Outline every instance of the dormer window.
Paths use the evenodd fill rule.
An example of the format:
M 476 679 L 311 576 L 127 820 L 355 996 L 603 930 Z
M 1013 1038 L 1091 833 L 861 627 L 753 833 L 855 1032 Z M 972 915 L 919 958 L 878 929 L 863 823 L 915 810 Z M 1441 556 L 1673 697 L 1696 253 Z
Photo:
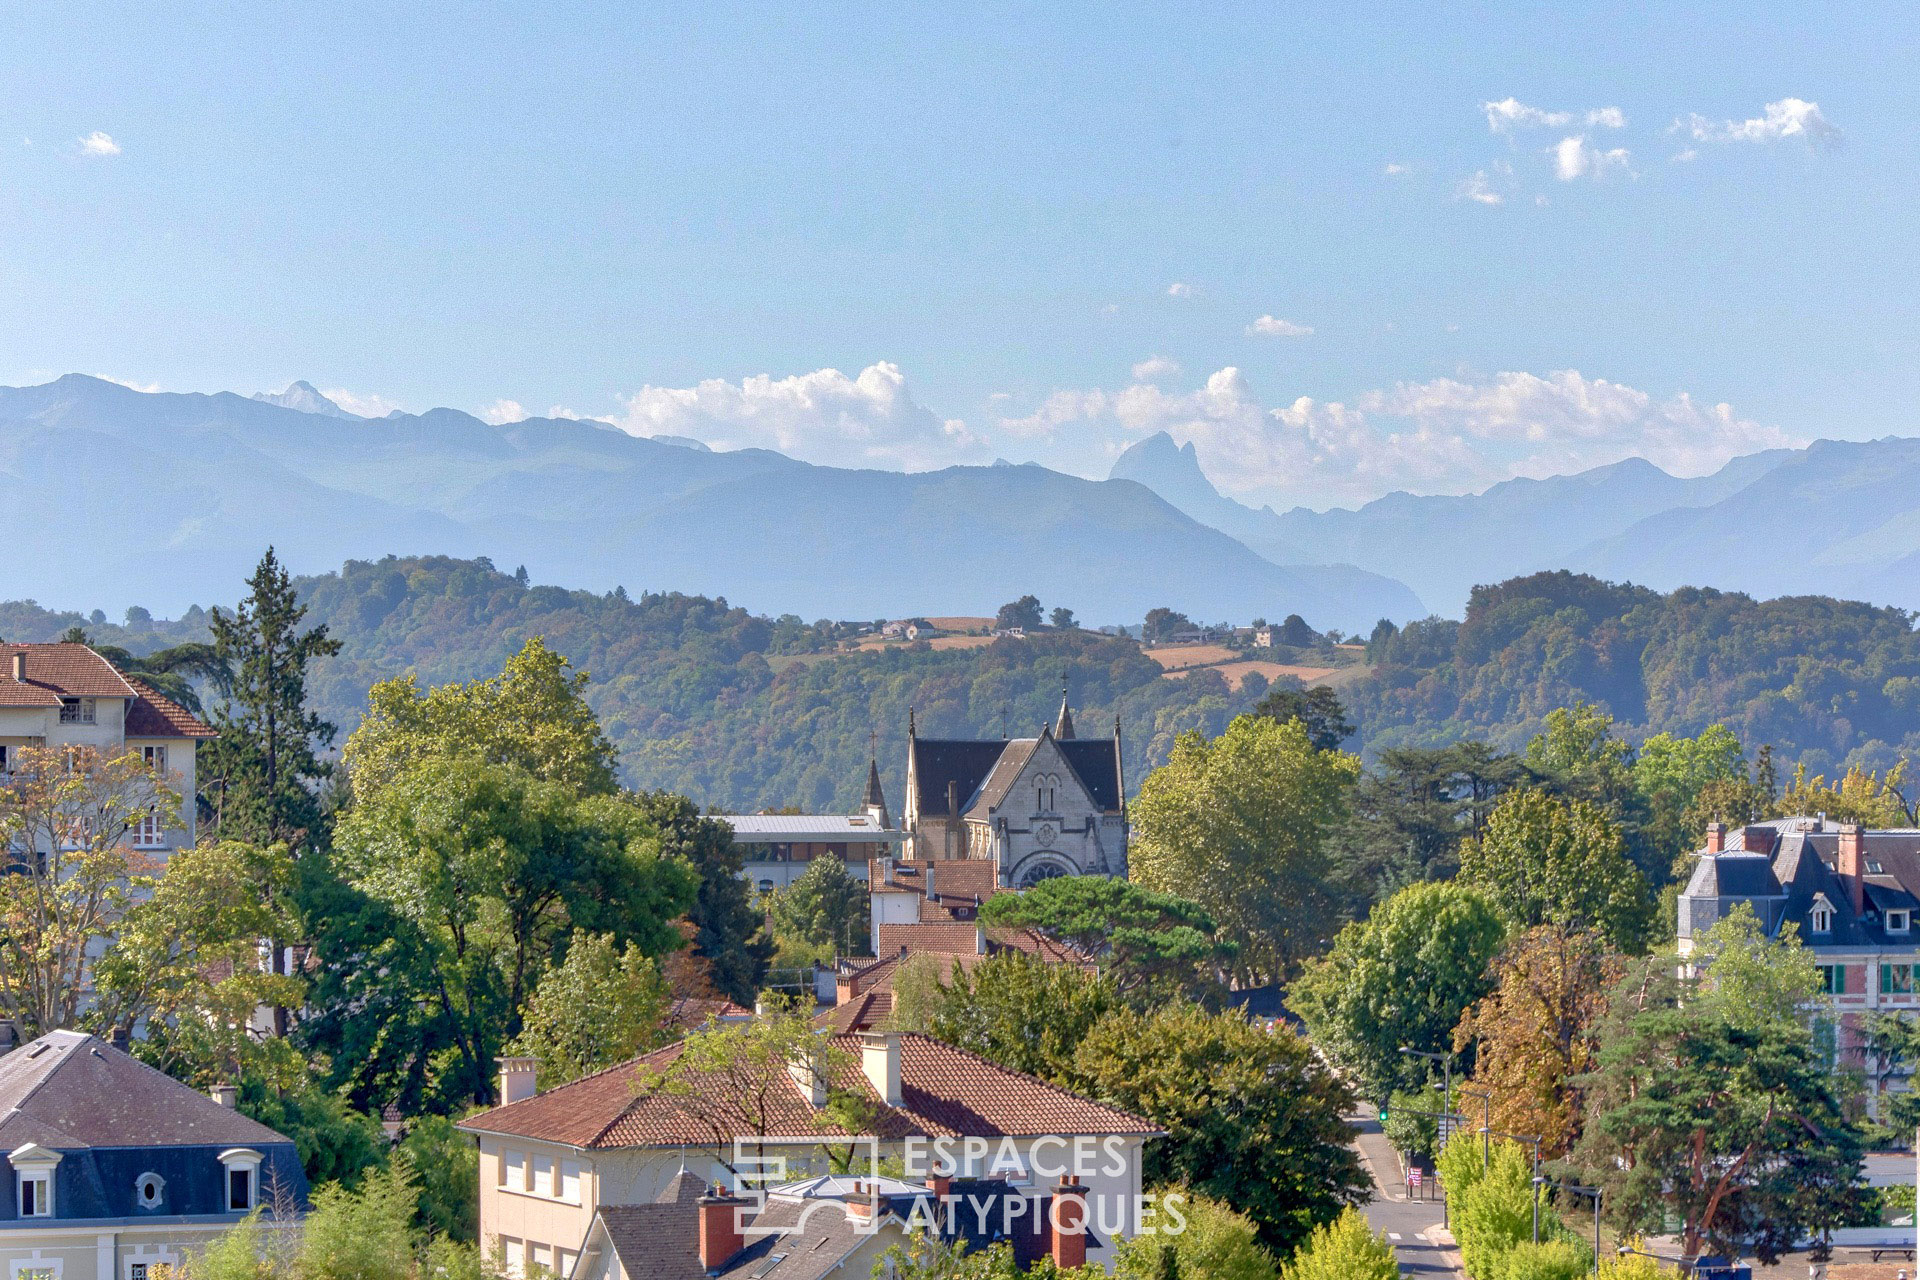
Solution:
M 18 1212 L 21 1218 L 52 1217 L 54 1206 L 55 1169 L 61 1158 L 60 1153 L 34 1143 L 28 1143 L 10 1152 L 8 1158 L 15 1171 Z
M 1885 914 L 1885 928 L 1888 933 L 1905 934 L 1909 932 L 1910 926 L 1910 909 L 1889 909 Z
M 135 1205 L 137 1209 L 150 1211 L 159 1208 L 163 1202 L 165 1181 L 159 1174 L 149 1172 L 141 1175 L 135 1182 Z
M 1823 902 L 1814 906 L 1811 912 L 1811 924 L 1812 932 L 1816 934 L 1828 934 L 1831 930 L 1833 913 L 1830 907 Z
M 219 1159 L 226 1171 L 225 1186 L 225 1207 L 228 1212 L 244 1213 L 250 1211 L 256 1206 L 258 1198 L 258 1169 L 263 1157 L 260 1152 L 246 1148 L 233 1148 L 220 1153 Z

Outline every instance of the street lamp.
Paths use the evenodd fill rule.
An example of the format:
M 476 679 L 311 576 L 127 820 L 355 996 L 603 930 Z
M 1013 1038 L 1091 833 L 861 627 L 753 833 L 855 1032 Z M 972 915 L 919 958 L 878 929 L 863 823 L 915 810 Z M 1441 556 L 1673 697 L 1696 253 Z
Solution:
M 1593 1247 L 1594 1269 L 1597 1274 L 1600 1251 L 1600 1220 L 1603 1189 L 1568 1183 L 1560 1183 L 1561 1189 L 1581 1194 L 1590 1195 L 1593 1199 Z M 1544 1180 L 1537 1177 L 1533 1180 L 1538 1183 Z
M 1493 1131 L 1492 1136 L 1500 1136 L 1504 1139 L 1530 1143 L 1533 1150 L 1533 1243 L 1537 1245 L 1539 1241 L 1539 1198 L 1538 1185 L 1542 1180 L 1540 1176 L 1540 1146 L 1542 1139 L 1536 1136 L 1523 1135 Z
M 1490 1116 L 1491 1090 L 1474 1090 L 1463 1087 L 1462 1095 L 1479 1098 L 1483 1105 L 1483 1174 L 1490 1170 Z
M 1419 1057 L 1441 1063 L 1444 1075 L 1443 1096 L 1443 1111 L 1451 1114 L 1451 1064 L 1452 1054 L 1417 1050 L 1408 1046 L 1400 1046 L 1399 1054 Z

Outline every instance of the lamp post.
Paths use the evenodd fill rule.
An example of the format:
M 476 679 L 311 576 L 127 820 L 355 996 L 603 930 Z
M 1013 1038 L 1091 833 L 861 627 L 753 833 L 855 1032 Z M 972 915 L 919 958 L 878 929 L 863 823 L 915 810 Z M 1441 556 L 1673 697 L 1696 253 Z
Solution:
M 1479 1098 L 1483 1105 L 1483 1123 L 1481 1132 L 1483 1137 L 1483 1174 L 1490 1169 L 1490 1114 L 1491 1090 L 1474 1090 L 1463 1087 L 1462 1095 Z
M 1603 1190 L 1599 1188 L 1567 1183 L 1559 1184 L 1563 1190 L 1589 1195 L 1593 1198 L 1593 1245 L 1594 1269 L 1597 1274 L 1600 1251 L 1600 1221 Z
M 1401 1046 L 1398 1053 L 1408 1056 L 1414 1056 L 1440 1062 L 1443 1068 L 1443 1112 L 1451 1113 L 1451 1053 L 1439 1053 L 1419 1050 L 1406 1046 Z
M 1500 1132 L 1494 1132 L 1491 1136 L 1499 1136 L 1505 1139 L 1529 1143 L 1533 1146 L 1533 1243 L 1537 1245 L 1539 1241 L 1539 1217 L 1540 1145 L 1542 1141 L 1539 1137 Z

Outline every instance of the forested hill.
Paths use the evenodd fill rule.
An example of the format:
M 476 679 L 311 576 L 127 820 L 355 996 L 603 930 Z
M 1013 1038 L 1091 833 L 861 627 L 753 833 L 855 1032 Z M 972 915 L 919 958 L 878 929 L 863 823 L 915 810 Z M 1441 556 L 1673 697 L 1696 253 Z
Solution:
M 1771 742 L 1782 759 L 1825 773 L 1852 761 L 1884 769 L 1904 757 L 1920 757 L 1920 636 L 1906 611 L 1811 595 L 1762 601 L 1740 594 L 1685 587 L 1668 594 L 1565 572 L 1552 571 L 1475 589 L 1462 622 L 1432 619 L 1398 630 L 1378 628 L 1369 649 L 1373 678 L 1352 688 L 1351 699 L 1369 748 L 1477 736 L 1511 747 L 1523 745 L 1549 711 L 1583 699 L 1602 705 L 1635 737 L 1666 731 L 1691 734 L 1717 721 L 1733 729 L 1750 748 Z
M 1257 682 L 1235 694 L 1215 672 L 1171 681 L 1132 642 L 1091 632 L 1046 633 L 976 649 L 847 654 L 822 652 L 850 629 L 759 617 L 720 600 L 676 594 L 606 595 L 527 584 L 485 562 L 429 557 L 348 562 L 341 572 L 298 579 L 300 595 L 344 645 L 339 657 L 318 662 L 311 688 L 319 710 L 345 733 L 357 722 L 372 682 L 413 671 L 425 685 L 491 675 L 531 636 L 539 635 L 593 678 L 587 695 L 618 748 L 630 783 L 669 788 L 721 809 L 789 806 L 851 812 L 863 784 L 873 732 L 890 803 L 901 803 L 908 708 L 915 707 L 923 735 L 1032 734 L 1053 718 L 1063 686 L 1070 690 L 1082 734 L 1110 734 L 1116 712 L 1122 719 L 1129 789 L 1166 756 L 1178 731 L 1193 726 L 1217 733 L 1264 690 Z M 17 641 L 50 640 L 77 624 L 95 640 L 140 652 L 207 635 L 205 613 L 197 606 L 177 621 L 153 621 L 136 609 L 125 626 L 23 603 L 0 604 L 0 637 Z
M 434 557 L 348 563 L 341 572 L 298 580 L 313 613 L 345 643 L 340 657 L 319 663 L 313 687 L 322 712 L 347 732 L 356 722 L 371 682 L 412 671 L 426 684 L 491 675 L 530 636 L 541 635 L 593 678 L 587 694 L 619 749 L 631 783 L 677 790 L 718 808 L 852 809 L 874 732 L 890 801 L 900 804 L 908 707 L 926 735 L 1028 735 L 1053 716 L 1063 685 L 1070 689 L 1081 734 L 1106 734 L 1121 716 L 1130 789 L 1167 755 L 1176 733 L 1191 726 L 1215 733 L 1265 691 L 1257 680 L 1236 693 L 1212 670 L 1171 680 L 1130 641 L 1087 632 L 1051 632 L 974 649 L 828 653 L 853 628 L 760 617 L 724 601 L 676 594 L 597 594 L 526 583 L 483 562 Z M 1664 594 L 1567 573 L 1545 573 L 1476 589 L 1462 622 L 1437 619 L 1375 632 L 1372 677 L 1343 687 L 1368 749 L 1473 736 L 1519 748 L 1552 709 L 1586 699 L 1607 708 L 1632 737 L 1727 723 L 1750 748 L 1771 742 L 1779 760 L 1829 772 L 1851 758 L 1883 768 L 1920 750 L 1920 641 L 1906 612 L 1816 596 L 1768 600 L 1692 588 Z M 79 624 L 96 640 L 141 652 L 207 634 L 201 609 L 158 623 L 134 609 L 124 626 L 18 603 L 0 605 L 0 638 L 46 641 Z

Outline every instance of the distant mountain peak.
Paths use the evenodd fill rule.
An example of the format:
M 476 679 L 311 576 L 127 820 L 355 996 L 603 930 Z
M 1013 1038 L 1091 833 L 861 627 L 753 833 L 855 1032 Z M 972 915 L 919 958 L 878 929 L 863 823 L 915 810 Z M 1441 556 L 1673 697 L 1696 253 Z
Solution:
M 257 401 L 295 410 L 301 412 L 341 418 L 352 418 L 357 416 L 342 409 L 305 380 L 296 380 L 281 393 L 256 392 L 251 398 Z
M 712 449 L 704 442 L 696 438 L 686 436 L 667 434 L 662 434 L 649 437 L 653 442 L 690 449 L 700 452 L 711 453 Z M 603 426 L 608 425 L 604 423 L 596 423 Z

